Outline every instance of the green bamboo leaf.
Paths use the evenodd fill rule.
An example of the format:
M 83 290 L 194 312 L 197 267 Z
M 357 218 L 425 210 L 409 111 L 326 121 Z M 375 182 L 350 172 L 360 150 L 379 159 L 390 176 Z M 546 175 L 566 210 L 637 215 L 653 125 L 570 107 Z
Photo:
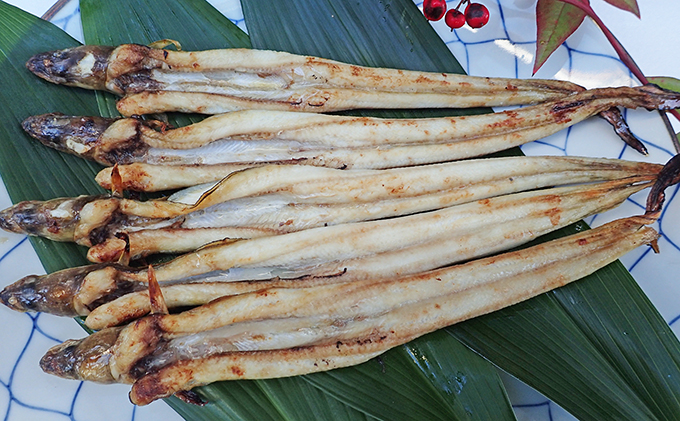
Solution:
M 591 276 L 523 303 L 447 328 L 449 332 L 511 374 L 533 386 L 580 419 L 585 420 L 620 419 L 641 420 L 674 420 L 680 412 L 680 344 L 668 326 L 620 262 L 615 262 Z M 569 232 L 586 229 L 582 223 L 564 231 Z M 553 238 L 564 233 L 554 233 L 546 238 Z
M 503 311 L 447 329 L 451 333 L 462 339 L 458 326 L 482 339 L 475 342 L 465 339 L 477 351 L 511 373 L 535 386 L 568 410 L 586 419 L 611 419 L 613 414 L 622 414 L 621 419 L 647 419 L 652 414 L 663 418 L 662 412 L 654 410 L 657 406 L 668 410 L 667 415 L 680 413 L 675 404 L 675 396 L 680 389 L 674 382 L 680 373 L 676 362 L 680 354 L 676 338 L 624 268 L 617 263 L 576 284 Z M 352 12 L 348 2 L 326 1 L 298 0 L 294 8 L 278 2 L 272 14 L 257 13 L 264 7 L 263 0 L 243 0 L 244 11 L 253 44 L 258 47 L 288 49 L 307 54 L 314 53 L 367 65 L 382 65 L 378 50 L 372 55 L 352 53 L 351 46 L 371 42 L 380 37 L 383 26 L 372 24 L 386 15 L 372 14 L 371 8 L 363 3 Z M 588 306 L 589 314 L 569 295 L 569 291 L 585 288 L 588 292 L 584 296 L 599 298 L 598 305 Z M 623 331 L 638 333 L 635 346 L 615 346 L 605 340 Z M 320 27 L 337 27 L 338 33 L 351 39 L 346 48 L 333 41 L 333 37 L 313 36 Z M 664 371 L 645 369 L 644 364 L 634 364 L 641 354 L 650 358 L 646 361 L 663 361 Z M 400 50 L 389 47 L 395 33 L 383 33 L 390 41 L 386 46 L 385 62 L 393 62 Z M 276 36 L 271 28 L 280 28 L 290 21 L 299 30 Z M 620 293 L 613 295 L 602 278 L 621 286 Z M 563 235 L 585 229 L 585 225 L 581 224 L 554 234 Z M 357 19 L 363 10 L 368 18 L 345 24 L 345 18 Z M 444 60 L 445 52 L 437 49 L 434 54 L 438 60 Z M 486 322 L 487 318 L 497 321 L 498 329 Z M 414 53 L 402 45 L 401 51 L 406 54 Z M 522 342 L 518 343 L 517 332 L 523 332 Z M 320 11 L 318 15 L 309 15 L 312 9 Z M 403 24 L 410 29 L 414 22 L 410 21 Z M 272 39 L 260 37 L 260 30 Z M 555 303 L 548 299 L 554 296 L 560 299 Z M 661 344 L 657 347 L 644 348 L 650 344 Z M 395 2 L 381 3 L 393 7 Z M 312 20 L 311 26 L 302 23 Z M 520 317 L 527 313 L 532 317 Z
M 269 2 L 265 0 L 243 0 L 242 5 L 253 48 L 281 50 L 324 57 L 366 66 L 381 67 L 393 67 L 412 70 L 463 73 L 462 68 L 411 0 L 397 0 L 382 2 L 316 1 L 289 1 Z M 434 375 L 435 366 L 422 370 L 435 388 L 427 394 L 450 394 L 454 388 L 456 373 L 466 373 L 462 377 L 470 379 L 465 388 L 466 393 L 457 395 L 457 399 L 473 417 L 484 419 L 509 419 L 513 416 L 499 378 L 489 365 L 445 335 L 429 335 L 432 341 L 416 341 L 425 345 L 419 347 L 412 344 L 405 348 L 412 361 L 394 360 L 395 354 L 405 349 L 395 350 L 384 357 L 386 372 L 396 364 L 415 363 L 420 369 L 422 361 L 438 361 L 443 366 L 448 366 L 449 370 Z M 381 378 L 380 373 L 363 373 L 351 383 L 346 384 L 346 376 L 355 375 L 349 369 L 309 377 L 318 386 L 332 393 L 336 391 L 340 397 L 351 405 L 360 405 L 367 412 L 381 400 L 371 392 L 374 388 L 391 391 L 395 386 Z M 406 111 L 396 114 L 404 117 L 465 114 L 473 112 L 489 112 L 488 108 L 473 110 L 430 110 Z M 404 388 L 404 383 L 416 377 L 407 364 L 400 369 L 407 373 L 396 387 Z M 395 410 L 387 403 L 381 413 L 388 419 L 402 418 L 404 414 L 387 412 Z M 399 400 L 399 407 L 417 403 L 411 402 L 412 394 Z M 443 407 L 427 417 L 432 420 L 442 415 Z M 395 115 L 394 112 L 373 112 L 373 115 Z M 414 384 L 405 389 L 417 390 Z M 451 408 L 457 412 L 461 409 L 455 405 Z M 357 396 L 356 390 L 367 390 Z M 448 379 L 443 384 L 435 379 Z M 357 402 L 356 398 L 367 399 L 371 400 Z M 329 382 L 324 386 L 319 379 Z M 434 402 L 427 407 L 436 408 Z
M 536 51 L 533 71 L 534 75 L 550 56 L 579 27 L 585 18 L 586 14 L 578 8 L 572 5 L 566 4 L 559 0 L 538 0 L 536 6 L 537 34 Z M 583 0 L 586 4 L 587 0 Z
M 24 133 L 20 124 L 22 120 L 32 115 L 58 111 L 67 114 L 82 114 L 85 110 L 96 111 L 95 97 L 91 92 L 70 89 L 45 82 L 35 77 L 25 70 L 25 63 L 34 53 L 78 45 L 76 41 L 59 29 L 50 24 L 25 13 L 1 1 L 0 9 L 0 72 L 3 76 L 1 93 L 4 106 L 0 108 L 0 118 L 3 123 L 0 128 L 0 169 L 11 199 L 15 203 L 24 200 L 45 200 L 49 198 L 78 195 L 87 192 L 99 195 L 102 191 L 92 178 L 100 168 L 97 164 L 83 162 L 74 156 L 62 154 L 44 147 Z M 72 244 L 59 244 L 41 239 L 31 238 L 32 243 L 41 256 L 41 260 L 46 270 L 53 271 L 80 264 L 83 260 L 84 250 Z M 57 176 L 67 173 L 69 177 Z
M 355 367 L 310 375 L 303 378 L 322 390 L 344 402 L 380 419 L 419 420 L 455 420 L 466 419 L 495 420 L 514 419 L 514 414 L 508 402 L 497 372 L 489 363 L 443 332 L 432 333 L 388 352 L 377 359 Z
M 636 0 L 604 0 L 608 3 L 612 5 L 625 11 L 631 12 L 639 18 L 640 18 L 640 14 L 639 7 Z
M 478 402 L 466 403 L 464 399 L 456 399 L 442 387 L 432 386 L 432 382 L 412 362 L 412 356 L 405 350 L 394 350 L 384 357 L 392 362 L 393 369 L 385 373 L 374 363 L 336 371 L 334 379 L 350 385 L 350 390 L 340 402 L 335 397 L 334 381 L 323 374 L 290 379 L 253 382 L 239 382 L 236 388 L 233 382 L 205 387 L 201 391 L 214 403 L 201 410 L 187 406 L 173 400 L 171 405 L 189 419 L 220 416 L 237 419 L 300 419 L 294 415 L 302 405 L 319 416 L 314 419 L 337 419 L 337 414 L 342 413 L 350 419 L 364 419 L 368 414 L 381 418 L 391 413 L 400 418 L 422 419 L 432 418 L 426 414 L 435 414 L 443 419 L 470 419 L 469 412 L 473 413 L 472 419 L 485 419 L 476 415 L 476 409 L 490 405 L 499 420 L 514 418 L 495 369 L 447 335 L 446 340 L 474 362 L 474 367 L 486 381 L 482 386 L 495 385 L 488 393 L 468 392 L 462 396 L 474 396 Z M 86 42 L 92 44 L 115 44 L 131 40 L 142 43 L 164 38 L 176 39 L 187 49 L 242 47 L 249 46 L 239 38 L 226 38 L 213 32 L 239 31 L 231 22 L 219 21 L 193 23 L 196 17 L 206 13 L 206 2 L 191 0 L 177 3 L 177 8 L 168 9 L 165 14 L 154 13 L 154 2 L 125 1 L 108 4 L 91 0 L 85 0 L 81 2 L 83 26 Z M 425 21 L 410 23 L 417 31 L 405 42 L 411 46 L 416 56 L 424 56 L 419 49 L 430 39 L 438 39 Z M 442 61 L 434 54 L 427 65 L 432 70 L 445 66 L 460 72 L 458 64 L 441 41 L 437 48 L 443 52 Z M 395 50 L 390 53 L 376 45 L 363 51 L 367 54 L 389 54 L 394 59 L 399 57 Z M 423 19 L 411 1 L 405 0 L 401 3 L 412 9 L 411 18 Z M 369 373 L 375 378 L 374 389 L 369 388 L 364 380 Z M 210 35 L 203 40 L 191 36 L 198 30 Z M 457 358 L 463 363 L 458 371 L 470 372 L 463 358 Z M 400 62 L 401 66 L 420 61 L 409 58 Z M 392 25 L 392 30 L 401 34 L 404 30 L 398 25 Z M 387 393 L 386 385 L 398 385 L 391 393 Z M 379 390 L 383 400 L 379 402 L 374 398 Z M 332 28 L 326 27 L 325 34 L 333 34 Z M 465 390 L 475 391 L 475 386 L 471 384 Z M 403 36 L 393 35 L 392 39 L 403 39 Z M 416 388 L 425 392 L 414 395 Z M 396 7 L 394 13 L 405 15 Z M 174 31 L 165 33 L 166 25 Z M 193 18 L 184 17 L 184 12 L 191 14 Z M 187 44 L 184 39 L 191 39 L 193 44 Z M 254 405 L 242 405 L 249 400 Z M 237 389 L 238 397 L 230 392 Z M 362 402 L 357 402 L 366 397 L 372 398 Z M 110 19 L 111 24 L 100 25 Z M 144 28 L 155 28 L 153 33 Z M 402 387 L 406 383 L 413 387 Z M 382 35 L 389 33 L 382 29 Z M 349 377 L 355 381 L 346 382 Z M 310 384 L 316 385 L 311 391 Z M 270 9 L 267 14 L 276 12 Z
M 161 4 L 153 2 L 136 2 L 129 6 L 121 4 L 114 6 L 110 2 L 94 1 L 80 1 L 84 40 L 88 45 L 117 45 L 125 43 L 137 43 L 147 45 L 163 39 L 179 40 L 183 49 L 190 50 L 228 48 L 250 48 L 250 42 L 248 36 L 208 3 L 202 0 L 172 2 L 172 8 L 165 3 Z M 97 92 L 98 101 L 100 108 L 100 115 L 112 117 L 119 115 L 115 107 L 115 98 L 112 94 Z M 170 123 L 178 127 L 199 121 L 204 117 L 173 114 L 169 119 Z M 105 26 L 92 22 L 106 22 Z
M 217 383 L 201 388 L 201 395 L 210 402 L 204 407 L 188 405 L 175 398 L 166 399 L 167 403 L 176 410 L 187 420 L 240 420 L 244 421 L 257 420 L 297 420 L 312 419 L 319 420 L 358 421 L 373 420 L 369 416 L 346 405 L 299 378 L 285 378 L 265 381 L 253 381 L 249 380 Z
M 613 278 L 576 291 L 580 294 L 560 296 L 562 290 L 541 297 L 562 297 L 549 305 L 531 299 L 525 323 L 514 313 L 498 313 L 458 326 L 469 331 L 468 324 L 483 323 L 465 340 L 476 346 L 490 358 L 517 375 L 534 384 L 569 410 L 594 419 L 609 419 L 615 414 L 625 413 L 625 417 L 657 418 L 671 417 L 678 412 L 676 397 L 678 393 L 678 345 L 676 339 L 624 270 L 622 274 L 613 272 Z M 429 348 L 431 336 L 421 339 L 429 345 L 415 348 L 400 347 L 385 355 L 386 367 L 384 374 L 374 361 L 354 368 L 281 381 L 222 383 L 202 390 L 207 396 L 221 396 L 206 408 L 187 407 L 176 402 L 188 419 L 198 419 L 210 412 L 213 419 L 279 419 L 296 416 L 289 409 L 297 404 L 276 391 L 288 391 L 306 396 L 306 406 L 332 418 L 363 419 L 366 415 L 345 405 L 321 387 L 322 376 L 346 376 L 365 380 L 367 370 L 378 370 L 385 384 L 392 385 L 399 379 L 401 368 L 390 371 L 389 367 L 401 367 L 400 352 L 410 359 L 440 361 L 445 366 L 451 361 L 439 355 L 440 345 Z M 23 85 L 23 60 L 14 52 L 62 48 L 66 45 L 45 48 L 45 41 L 65 36 L 53 33 L 39 22 L 8 6 L 0 5 L 0 66 L 5 80 L 24 88 L 20 93 L 31 92 L 36 99 L 34 106 L 47 104 L 60 105 L 66 91 L 78 91 L 58 87 L 55 95 Z M 0 169 L 7 184 L 19 184 L 36 170 L 34 162 L 49 162 L 33 154 L 13 179 L 4 169 L 12 164 L 0 162 Z M 25 153 L 23 144 L 27 139 L 18 129 L 14 129 L 20 136 L 10 139 L 8 133 L 0 132 L 0 146 L 13 145 L 16 155 Z M 90 113 L 97 107 L 93 94 L 80 105 L 76 102 L 65 105 L 70 113 Z M 45 169 L 49 189 L 59 174 L 66 174 L 70 169 L 67 164 L 63 173 L 53 173 Z M 284 22 L 281 31 L 300 31 L 306 37 L 302 26 Z M 398 403 L 412 395 L 406 388 L 394 397 Z M 22 120 L 4 109 L 5 122 Z M 555 308 L 576 306 L 565 314 L 556 312 Z M 54 197 L 53 192 L 45 193 L 40 185 L 34 193 Z M 138 3 L 123 5 L 117 2 L 115 7 L 133 9 Z M 5 88 L 0 94 L 6 103 L 17 97 L 4 96 Z M 421 375 L 434 374 L 418 365 Z M 447 401 L 443 398 L 436 403 L 445 409 Z M 66 250 L 58 247 L 58 254 L 71 255 Z M 453 405 L 447 409 L 453 414 L 459 412 Z M 618 289 L 607 288 L 614 279 Z M 382 42 L 389 46 L 392 40 L 387 36 Z M 453 328 L 449 331 L 461 337 L 464 335 Z M 522 339 L 518 347 L 516 331 Z M 300 0 L 300 7 L 311 6 Z M 31 46 L 34 37 L 41 41 Z M 410 34 L 405 25 L 402 33 Z M 41 40 L 43 30 L 49 33 Z M 454 373 L 447 367 L 442 372 Z M 390 8 L 399 2 L 389 2 Z M 367 17 L 374 19 L 385 14 Z M 413 413 L 414 418 L 424 414 Z M 39 250 L 41 257 L 47 252 Z M 598 377 L 602 373 L 610 377 Z

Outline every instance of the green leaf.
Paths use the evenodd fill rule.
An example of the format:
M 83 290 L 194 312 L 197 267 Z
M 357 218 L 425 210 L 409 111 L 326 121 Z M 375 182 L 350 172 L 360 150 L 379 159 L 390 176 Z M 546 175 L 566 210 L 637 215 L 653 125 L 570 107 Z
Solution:
M 680 385 L 674 384 L 680 373 L 677 363 L 680 352 L 678 341 L 621 264 L 617 263 L 571 286 L 491 315 L 451 327 L 447 331 L 462 339 L 481 354 L 519 378 L 535 386 L 569 411 L 585 419 L 612 419 L 611 414 L 622 414 L 621 419 L 646 419 L 651 414 L 663 419 L 663 407 L 670 414 L 680 413 L 675 401 Z M 257 13 L 266 7 L 266 0 L 243 0 L 244 13 L 254 47 L 277 48 L 376 66 L 394 63 L 394 54 L 413 54 L 393 32 L 374 22 L 390 20 L 386 15 L 395 2 L 386 2 L 372 8 L 364 3 L 353 12 L 349 2 L 298 0 L 293 8 L 278 1 L 272 13 Z M 370 44 L 377 39 L 389 39 L 387 45 L 371 54 L 352 52 L 353 46 Z M 574 289 L 587 291 L 586 297 L 598 297 L 598 305 L 586 308 L 568 293 Z M 636 338 L 636 346 L 623 346 L 610 343 L 607 338 L 620 336 L 619 331 Z M 655 371 L 636 363 L 640 355 L 661 361 L 665 370 Z M 419 46 L 420 53 L 433 52 L 433 59 L 445 61 L 447 52 L 429 44 Z M 338 43 L 339 35 L 314 36 L 321 27 L 330 28 L 350 40 L 346 43 Z M 291 22 L 297 31 L 276 34 L 272 29 L 286 27 Z M 563 235 L 585 229 L 584 223 L 554 234 Z M 428 70 L 428 64 L 415 62 L 407 67 Z M 611 282 L 621 286 L 617 294 L 611 294 Z M 412 28 L 414 21 L 405 21 L 403 30 Z M 319 15 L 308 16 L 311 9 L 320 10 Z M 471 335 L 465 338 L 460 332 L 465 329 Z M 645 348 L 650 344 L 661 344 L 658 348 Z M 560 298 L 555 302 L 549 301 L 552 296 Z M 442 62 L 442 71 L 450 69 Z M 474 343 L 470 337 L 482 338 Z M 494 320 L 498 327 L 486 321 Z
M 586 16 L 585 12 L 574 6 L 564 3 L 559 0 L 538 0 L 536 6 L 537 37 L 535 58 L 533 71 L 534 75 L 551 55 L 552 55 L 581 24 Z
M 670 77 L 647 77 L 648 81 L 661 87 L 665 89 L 672 90 L 670 91 L 680 92 L 680 80 L 676 78 Z
M 334 372 L 332 376 L 321 374 L 290 379 L 219 384 L 200 389 L 213 403 L 202 410 L 187 406 L 174 400 L 172 405 L 187 418 L 222 416 L 237 419 L 300 419 L 295 415 L 301 405 L 308 408 L 308 412 L 317 414 L 316 419 L 336 419 L 338 411 L 350 419 L 364 419 L 367 414 L 381 418 L 392 412 L 397 418 L 430 419 L 432 414 L 443 419 L 486 419 L 477 415 L 477 408 L 484 415 L 491 401 L 496 420 L 515 419 L 495 369 L 446 334 L 442 342 L 450 342 L 460 355 L 452 361 L 460 362 L 458 371 L 469 373 L 467 361 L 471 360 L 477 374 L 486 380 L 481 385 L 485 390 L 477 390 L 474 381 L 466 386 L 466 393 L 459 397 L 448 392 L 449 386 L 431 381 L 412 361 L 412 354 L 403 349 L 392 350 L 385 357 L 392 367 L 384 373 L 375 362 Z M 222 35 L 225 30 L 241 32 L 230 21 L 214 19 L 210 22 L 196 22 L 196 17 L 215 12 L 206 10 L 207 3 L 196 1 L 178 2 L 176 8 L 164 9 L 164 13 L 154 13 L 153 2 L 121 1 L 109 4 L 92 0 L 83 0 L 81 4 L 85 39 L 90 44 L 115 44 L 129 40 L 145 43 L 164 38 L 177 39 L 185 49 L 201 49 L 249 46 L 241 37 L 227 37 Z M 412 66 L 426 66 L 428 70 L 445 69 L 460 72 L 461 68 L 441 41 L 434 43 L 436 54 L 427 49 L 428 40 L 439 40 L 410 0 L 404 0 L 376 9 L 372 12 L 388 13 L 391 22 L 400 17 L 400 24 L 392 24 L 378 30 L 383 36 L 392 30 L 393 49 L 380 47 L 381 39 L 374 40 L 363 49 L 365 56 L 378 56 L 377 66 L 386 56 L 395 61 L 390 64 L 401 67 Z M 313 21 L 325 26 L 327 47 L 334 45 L 330 41 L 341 36 L 350 38 L 351 34 L 330 27 L 318 19 Z M 337 382 L 350 386 L 339 400 L 336 394 Z M 284 1 L 266 6 L 269 15 L 277 13 L 275 7 L 286 7 Z M 333 10 L 335 14 L 356 13 L 356 9 Z M 404 58 L 398 43 L 408 46 L 409 54 Z M 192 36 L 198 31 L 208 35 L 204 39 Z M 395 389 L 387 393 L 386 385 L 396 385 Z M 365 381 L 367 375 L 375 379 L 371 384 Z M 289 19 L 285 24 L 295 27 L 296 23 Z M 378 389 L 382 400 L 375 399 Z M 290 7 L 292 3 L 288 3 L 288 10 L 300 10 Z M 174 30 L 166 33 L 166 25 Z M 103 20 L 112 24 L 100 25 Z M 324 5 L 317 3 L 317 11 Z M 411 29 L 405 32 L 403 25 Z M 358 45 L 364 42 L 356 38 Z M 411 387 L 402 387 L 407 382 Z M 415 390 L 424 391 L 418 395 Z M 283 49 L 275 46 L 271 49 Z
M 304 376 L 304 379 L 349 405 L 380 419 L 447 420 L 465 420 L 469 419 L 490 420 L 514 419 L 514 414 L 508 402 L 497 372 L 489 363 L 444 332 L 438 331 L 387 352 L 378 359 L 355 367 Z
M 35 77 L 25 70 L 25 63 L 30 56 L 39 52 L 78 45 L 76 41 L 59 29 L 50 24 L 25 13 L 5 3 L 0 1 L 0 72 L 3 76 L 1 93 L 4 105 L 0 108 L 0 118 L 3 123 L 0 127 L 0 169 L 11 199 L 15 203 L 24 200 L 44 200 L 55 197 L 74 196 L 87 192 L 98 194 L 102 192 L 92 178 L 101 167 L 92 163 L 86 163 L 74 156 L 62 154 L 44 147 L 27 136 L 21 128 L 20 122 L 28 116 L 57 111 L 67 114 L 82 114 L 84 110 L 96 111 L 95 99 L 91 92 L 70 89 L 45 82 Z M 76 265 L 82 264 L 84 253 L 83 249 L 72 244 L 59 244 L 41 239 L 31 238 L 32 243 L 41 256 L 41 260 L 46 270 L 53 271 Z M 67 177 L 56 176 L 65 172 L 71 176 Z
M 655 84 L 665 89 L 677 92 L 680 92 L 680 80 L 676 78 L 670 77 L 647 77 L 648 82 Z M 675 134 L 678 139 L 680 142 L 680 134 Z
M 486 362 L 472 359 L 447 333 L 455 335 L 516 376 L 532 384 L 571 412 L 587 419 L 629 418 L 634 419 L 669 419 L 680 412 L 676 397 L 680 395 L 677 340 L 625 270 L 615 265 L 578 283 L 513 307 L 435 333 L 384 354 L 381 364 L 374 360 L 353 368 L 288 379 L 264 381 L 223 382 L 200 389 L 212 402 L 204 408 L 192 407 L 171 398 L 170 403 L 188 419 L 296 419 L 311 413 L 315 419 L 401 418 L 502 419 L 512 417 L 497 377 Z M 98 166 L 43 148 L 23 134 L 17 123 L 28 115 L 56 110 L 71 114 L 94 114 L 100 110 L 94 93 L 51 85 L 29 75 L 22 65 L 32 53 L 75 45 L 61 30 L 0 2 L 0 66 L 5 84 L 0 96 L 9 107 L 0 109 L 3 125 L 0 129 L 0 170 L 13 200 L 40 199 L 99 191 L 91 178 Z M 297 0 L 294 7 L 284 7 L 292 3 L 251 0 L 244 5 L 255 46 L 295 41 L 297 48 L 319 48 L 319 55 L 337 58 L 344 54 L 359 64 L 381 65 L 381 60 L 394 60 L 397 67 L 454 71 L 450 55 L 410 1 L 358 2 Z M 180 27 L 190 39 L 205 31 L 226 31 L 217 15 L 207 12 L 211 19 L 199 19 L 197 28 L 189 25 L 206 7 L 203 2 L 187 1 L 170 3 L 122 1 L 98 3 L 97 13 L 84 11 L 90 6 L 83 0 L 84 15 L 97 16 L 97 21 L 84 17 L 84 23 L 132 40 L 131 28 L 165 28 L 167 21 L 153 19 L 159 10 L 185 10 L 188 16 L 180 16 L 171 29 Z M 84 263 L 75 246 L 37 241 L 37 250 L 48 271 Z M 266 39 L 256 28 L 257 18 L 270 16 L 270 28 Z M 117 28 L 107 22 L 119 13 L 127 15 Z M 143 20 L 140 26 L 124 19 Z M 142 35 L 134 34 L 138 42 L 146 42 Z M 417 115 L 435 115 L 423 110 Z M 398 411 L 401 405 L 410 412 Z M 425 51 L 425 57 L 413 58 Z
M 604 0 L 608 3 L 616 7 L 621 9 L 632 13 L 640 19 L 640 14 L 639 7 L 636 0 Z
M 672 420 L 680 413 L 680 345 L 676 337 L 620 262 L 616 262 L 579 281 L 517 305 L 446 328 L 455 336 L 506 371 L 536 388 L 581 420 L 621 419 L 642 420 Z M 585 224 L 580 224 L 564 231 L 569 232 L 585 229 Z M 546 237 L 553 238 L 564 233 L 555 233 Z
M 208 3 L 202 0 L 188 0 L 173 2 L 170 8 L 166 3 L 146 2 L 124 2 L 113 5 L 109 2 L 85 0 L 80 2 L 84 39 L 87 44 L 98 45 L 117 45 L 125 43 L 137 43 L 147 45 L 163 39 L 172 39 L 180 42 L 183 49 L 190 50 L 228 48 L 250 48 L 250 42 L 247 35 Z M 115 107 L 115 96 L 97 91 L 98 102 L 100 106 L 100 115 L 110 117 L 119 115 Z M 176 127 L 199 121 L 204 117 L 173 114 L 169 121 Z M 106 22 L 105 26 L 94 22 Z

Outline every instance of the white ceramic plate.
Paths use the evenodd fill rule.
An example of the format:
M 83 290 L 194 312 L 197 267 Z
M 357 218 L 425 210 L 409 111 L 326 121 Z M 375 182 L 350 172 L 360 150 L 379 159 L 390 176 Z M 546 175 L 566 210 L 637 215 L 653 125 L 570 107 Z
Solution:
M 104 386 L 60 379 L 42 373 L 37 363 L 47 348 L 66 339 L 85 336 L 82 330 L 72 320 L 42 315 L 29 315 L 12 312 L 2 307 L 0 311 L 0 417 L 8 421 L 43 420 L 104 420 L 167 421 L 182 419 L 161 401 L 139 409 L 128 403 L 128 386 Z M 432 24 L 468 73 L 473 75 L 530 78 L 532 70 L 536 36 L 534 12 L 535 0 L 478 0 L 488 7 L 491 17 L 489 23 L 479 30 L 463 29 L 451 32 L 441 20 Z M 647 76 L 672 76 L 680 78 L 680 47 L 671 40 L 680 17 L 680 2 L 670 0 L 640 1 L 642 20 L 601 1 L 595 0 L 592 6 L 632 55 Z M 651 153 L 645 158 L 623 145 L 604 121 L 595 118 L 523 148 L 529 155 L 577 155 L 599 157 L 614 157 L 663 163 L 673 155 L 673 147 L 658 114 L 644 111 L 627 111 L 625 115 L 634 133 L 644 141 Z M 667 191 L 666 212 L 657 227 L 663 235 L 659 242 L 662 254 L 655 255 L 642 248 L 621 259 L 677 334 L 680 330 L 680 306 L 676 297 L 680 296 L 680 285 L 675 278 L 680 269 L 680 224 L 671 222 L 680 220 L 680 200 L 675 200 L 677 187 Z M 536 77 L 569 80 L 589 88 L 636 84 L 595 24 L 587 20 L 582 26 L 548 61 Z M 45 273 L 26 237 L 0 232 L 0 288 L 28 274 Z M 504 374 L 513 405 L 520 420 L 574 420 L 569 414 L 539 394 Z M 51 21 L 82 41 L 77 0 L 72 0 Z M 595 226 L 619 217 L 641 213 L 645 197 L 644 192 L 635 196 L 622 207 L 587 220 Z M 213 5 L 245 30 L 239 0 L 212 0 Z M 54 0 L 13 0 L 8 1 L 40 17 L 51 5 Z M 0 182 L 0 209 L 12 205 L 3 186 Z M 454 7 L 459 1 L 452 1 L 448 7 Z

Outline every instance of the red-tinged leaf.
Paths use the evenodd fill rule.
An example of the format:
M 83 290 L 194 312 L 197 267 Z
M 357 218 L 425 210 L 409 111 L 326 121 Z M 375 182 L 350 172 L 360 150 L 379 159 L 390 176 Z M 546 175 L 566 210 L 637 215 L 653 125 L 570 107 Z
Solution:
M 549 57 L 582 23 L 586 15 L 585 13 L 575 6 L 563 2 L 559 0 L 538 0 L 536 7 L 537 27 L 537 42 L 536 53 L 533 72 L 536 73 Z M 583 0 L 584 4 L 588 4 L 587 0 Z
M 621 9 L 632 13 L 640 19 L 640 13 L 638 5 L 636 0 L 604 0 L 608 3 L 616 7 Z

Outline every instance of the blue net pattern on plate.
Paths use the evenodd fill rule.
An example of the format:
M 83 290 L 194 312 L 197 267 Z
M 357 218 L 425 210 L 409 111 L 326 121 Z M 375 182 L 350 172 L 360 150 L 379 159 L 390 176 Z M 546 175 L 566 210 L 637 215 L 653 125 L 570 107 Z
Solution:
M 535 26 L 532 0 L 516 0 L 512 5 L 498 0 L 482 0 L 490 12 L 491 20 L 487 26 L 479 30 L 462 29 L 450 31 L 442 21 L 433 23 L 434 28 L 470 75 L 526 78 L 531 77 L 535 40 Z M 43 327 L 43 315 L 16 315 L 17 324 L 28 324 L 23 338 L 15 338 L 16 355 L 9 361 L 3 361 L 3 368 L 0 374 L 0 415 L 5 420 L 23 420 L 27 419 L 83 421 L 89 419 L 171 420 L 180 417 L 166 407 L 150 411 L 134 407 L 123 399 L 116 400 L 116 412 L 108 413 L 105 409 L 88 409 L 88 386 L 81 382 L 69 382 L 68 391 L 59 390 L 65 403 L 54 404 L 25 399 L 17 389 L 17 373 L 27 366 L 37 366 L 36 356 L 29 351 L 38 342 L 41 351 L 66 339 Z M 603 36 L 594 43 L 588 41 L 584 35 L 585 31 L 598 32 L 592 23 L 586 22 L 554 55 L 537 75 L 539 77 L 567 79 L 588 87 L 598 86 L 598 81 L 582 79 L 579 70 L 587 61 L 616 71 L 602 83 L 616 85 L 635 84 L 633 77 L 607 45 Z M 605 132 L 601 147 L 607 150 L 599 155 L 621 158 L 639 159 L 639 157 L 623 144 L 604 125 L 594 128 L 596 123 L 586 122 L 523 148 L 527 154 L 588 155 L 588 150 L 580 133 L 581 126 L 588 125 L 587 130 L 600 130 Z M 572 418 L 560 408 L 540 395 L 527 398 L 514 398 L 513 402 L 519 419 L 552 420 L 558 413 L 560 419 Z M 649 117 L 636 111 L 623 110 L 633 129 L 650 150 L 652 159 L 663 163 L 673 155 L 670 140 L 665 137 L 654 137 L 636 131 L 636 123 L 643 128 Z M 677 258 L 680 253 L 680 243 L 676 239 L 679 233 L 671 226 L 666 227 L 663 215 L 657 228 L 662 235 L 660 243 L 663 252 Z M 21 248 L 30 247 L 26 237 L 12 236 L 8 242 L 0 245 L 0 269 L 10 261 L 17 259 Z M 654 264 L 649 261 L 649 249 L 632 253 L 624 259 L 624 263 L 638 279 Z M 245 31 L 245 25 L 238 0 L 212 0 L 213 4 Z M 71 33 L 80 29 L 78 4 L 73 4 L 70 11 L 56 16 L 52 22 Z M 630 199 L 619 215 L 629 215 L 643 211 L 645 195 L 638 194 Z M 680 308 L 676 305 L 661 310 L 673 329 L 680 325 Z M 667 190 L 667 204 L 663 213 L 676 213 L 678 187 Z M 592 225 L 607 222 L 599 215 L 587 220 Z M 422 1 L 415 1 L 416 5 L 422 9 Z M 449 2 L 449 8 L 457 6 L 456 2 Z M 615 212 L 607 220 L 618 217 Z

